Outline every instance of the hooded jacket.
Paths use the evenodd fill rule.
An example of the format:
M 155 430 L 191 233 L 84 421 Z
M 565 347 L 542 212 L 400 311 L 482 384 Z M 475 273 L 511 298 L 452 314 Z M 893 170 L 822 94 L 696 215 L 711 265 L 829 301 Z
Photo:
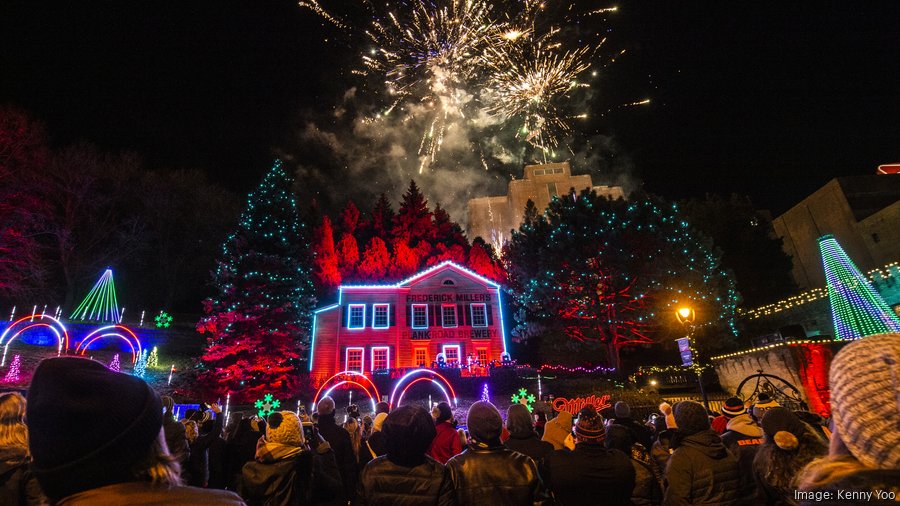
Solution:
M 663 503 L 667 506 L 694 505 L 711 505 L 728 506 L 738 504 L 740 480 L 737 458 L 725 447 L 720 438 L 711 428 L 703 431 L 681 438 L 667 464 L 666 477 L 668 484 Z
M 342 427 L 336 424 L 334 412 L 330 414 L 320 414 L 317 424 L 319 433 L 329 444 L 333 450 L 342 481 L 345 498 L 349 501 L 355 494 L 358 476 L 358 461 L 353 449 L 350 434 Z
M 565 449 L 552 452 L 545 461 L 544 476 L 549 488 L 553 491 L 558 503 L 564 505 L 599 504 L 602 497 L 602 504 L 627 506 L 631 504 L 631 498 L 635 485 L 636 471 L 628 457 L 622 451 L 607 449 L 602 443 L 578 442 L 574 451 Z M 602 490 L 602 496 L 597 495 Z
M 551 443 L 556 451 L 565 448 L 565 439 L 572 434 L 573 419 L 573 415 L 566 411 L 561 411 L 557 417 L 550 420 L 545 424 L 544 433 L 542 440 Z
M 340 495 L 341 483 L 335 465 L 323 465 L 323 459 L 334 459 L 328 443 L 320 444 L 315 453 L 296 446 L 267 442 L 261 439 L 256 454 L 256 461 L 245 464 L 242 471 L 241 494 L 249 505 L 284 506 L 299 504 L 316 504 L 335 503 L 334 499 Z
M 47 500 L 43 495 L 40 486 L 28 467 L 29 459 L 24 448 L 12 447 L 0 448 L 0 504 L 21 505 L 32 505 L 45 504 Z
M 740 504 L 753 505 L 763 502 L 762 496 L 753 472 L 753 461 L 763 441 L 763 430 L 751 417 L 747 412 L 730 419 L 727 424 L 726 431 L 721 437 L 723 443 L 735 456 L 738 460 L 740 476 Z

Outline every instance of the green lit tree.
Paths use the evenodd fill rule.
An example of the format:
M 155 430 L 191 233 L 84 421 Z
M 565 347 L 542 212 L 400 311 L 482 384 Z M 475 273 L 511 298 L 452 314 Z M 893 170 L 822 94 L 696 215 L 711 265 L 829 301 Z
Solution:
M 302 223 L 291 187 L 292 181 L 278 160 L 258 187 L 249 196 L 238 226 L 225 240 L 213 279 L 217 294 L 203 303 L 206 315 L 198 324 L 198 330 L 207 335 L 207 345 L 199 364 L 200 377 L 205 387 L 221 396 L 230 391 L 239 403 L 261 397 L 265 393 L 295 393 L 299 363 L 308 350 L 310 317 L 315 300 L 311 276 L 311 263 L 306 226 Z
M 827 235 L 818 239 L 825 269 L 829 299 L 837 339 L 854 339 L 885 332 L 900 332 L 900 321 L 882 297 L 871 285 L 832 235 Z
M 505 259 L 516 327 L 513 334 L 520 340 L 557 335 L 591 346 L 600 343 L 606 347 L 609 366 L 619 367 L 621 349 L 653 343 L 662 336 L 673 337 L 680 330 L 674 316 L 675 308 L 688 304 L 698 312 L 699 325 L 735 335 L 734 318 L 738 297 L 732 276 L 721 267 L 718 256 L 711 247 L 680 215 L 675 205 L 648 198 L 636 198 L 630 201 L 605 199 L 592 191 L 555 198 L 542 216 L 531 203 L 526 209 L 524 223 L 506 246 Z

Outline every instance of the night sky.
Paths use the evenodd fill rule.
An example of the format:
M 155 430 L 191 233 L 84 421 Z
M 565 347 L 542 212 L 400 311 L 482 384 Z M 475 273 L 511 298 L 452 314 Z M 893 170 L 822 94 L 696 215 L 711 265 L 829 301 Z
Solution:
M 759 206 L 779 213 L 835 176 L 873 173 L 877 164 L 900 161 L 900 2 L 621 2 L 618 14 L 611 19 L 610 46 L 628 51 L 596 81 L 598 110 L 645 97 L 653 99 L 648 107 L 618 109 L 582 128 L 613 138 L 616 156 L 630 160 L 635 175 L 649 190 L 674 199 L 712 192 L 749 194 Z M 107 149 L 131 149 L 143 155 L 149 167 L 199 167 L 236 192 L 247 193 L 283 145 L 296 142 L 296 130 L 304 117 L 331 109 L 348 87 L 347 70 L 358 58 L 357 48 L 349 48 L 319 18 L 288 0 L 146 2 L 106 1 L 48 3 L 7 0 L 0 5 L 0 102 L 17 104 L 45 121 L 57 145 L 87 139 Z

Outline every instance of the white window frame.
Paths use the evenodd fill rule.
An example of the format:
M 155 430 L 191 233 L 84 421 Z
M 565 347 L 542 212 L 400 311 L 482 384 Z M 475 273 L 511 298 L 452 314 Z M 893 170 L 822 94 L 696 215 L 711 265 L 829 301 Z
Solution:
M 347 347 L 345 350 L 345 363 L 344 369 L 350 371 L 349 364 L 349 351 L 360 351 L 360 366 L 359 370 L 351 369 L 355 372 L 364 373 L 365 367 L 365 347 Z
M 358 330 L 363 329 L 367 326 L 365 326 L 366 304 L 349 304 L 348 309 L 347 324 L 347 328 L 351 330 Z M 352 326 L 353 309 L 362 308 L 361 326 Z
M 385 329 L 389 328 L 390 324 L 390 304 L 384 304 L 381 303 L 377 304 L 373 304 L 372 323 L 372 329 Z M 379 308 L 385 308 L 386 311 L 385 316 L 385 326 L 380 326 L 376 325 L 376 315 Z
M 442 304 L 441 307 L 441 320 L 443 328 L 454 328 L 458 327 L 458 323 L 457 306 L 453 304 Z M 452 325 L 448 325 L 444 311 L 444 310 L 451 307 L 453 315 L 453 321 Z
M 442 352 L 444 356 L 445 363 L 450 364 L 452 363 L 461 364 L 462 357 L 461 356 L 461 346 L 457 344 L 451 345 L 442 345 Z M 456 350 L 456 359 L 454 363 L 450 361 L 447 354 L 447 350 L 452 348 Z
M 483 328 L 488 327 L 488 317 L 486 303 L 474 303 L 470 305 L 471 327 L 479 328 Z M 474 310 L 477 305 L 483 309 L 484 321 L 484 325 L 477 325 L 476 322 Z
M 429 309 L 427 304 L 412 304 L 410 314 L 412 321 L 410 322 L 412 329 L 425 329 L 429 328 Z M 424 308 L 425 316 L 425 326 L 417 326 L 415 314 L 416 308 Z
M 390 346 L 374 346 L 371 348 L 370 367 L 370 371 L 376 371 L 375 362 L 375 350 L 385 350 L 386 354 L 386 360 L 384 369 L 390 369 Z

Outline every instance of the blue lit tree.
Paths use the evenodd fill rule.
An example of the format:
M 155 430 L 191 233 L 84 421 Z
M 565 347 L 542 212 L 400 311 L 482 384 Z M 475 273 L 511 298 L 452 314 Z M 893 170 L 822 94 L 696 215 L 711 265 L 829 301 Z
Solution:
M 312 282 L 308 232 L 300 219 L 295 198 L 291 190 L 292 180 L 278 160 L 257 188 L 249 196 L 238 226 L 225 240 L 212 280 L 218 294 L 204 302 L 205 316 L 198 325 L 198 330 L 208 335 L 207 346 L 199 363 L 200 377 L 206 387 L 220 395 L 230 392 L 240 401 L 250 401 L 270 392 L 294 394 L 300 359 L 305 356 L 308 349 L 310 316 L 315 300 Z
M 734 317 L 738 296 L 732 276 L 720 266 L 720 259 L 707 240 L 695 232 L 680 215 L 675 205 L 643 196 L 629 201 L 607 199 L 588 191 L 555 198 L 542 216 L 530 202 L 522 226 L 514 232 L 505 252 L 513 314 L 517 324 L 514 333 L 521 341 L 533 336 L 563 335 L 576 342 L 605 344 L 610 367 L 618 367 L 622 348 L 654 343 L 668 326 L 672 332 L 680 331 L 674 317 L 674 309 L 687 304 L 696 310 L 702 330 L 714 328 L 735 335 Z

